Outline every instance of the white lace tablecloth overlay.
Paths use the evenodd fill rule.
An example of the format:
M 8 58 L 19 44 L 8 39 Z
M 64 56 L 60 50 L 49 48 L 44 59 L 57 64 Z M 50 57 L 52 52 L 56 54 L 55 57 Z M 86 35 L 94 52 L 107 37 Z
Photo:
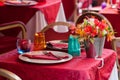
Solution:
M 118 80 L 118 74 L 116 62 L 115 63 L 113 69 L 109 78 L 109 80 Z M 101 66 L 98 67 L 98 69 L 102 68 L 104 65 L 104 59 L 102 58 L 97 58 L 96 56 L 95 60 L 98 60 L 102 62 Z
M 115 63 L 112 71 L 110 76 L 109 80 L 118 80 L 118 72 L 116 63 Z

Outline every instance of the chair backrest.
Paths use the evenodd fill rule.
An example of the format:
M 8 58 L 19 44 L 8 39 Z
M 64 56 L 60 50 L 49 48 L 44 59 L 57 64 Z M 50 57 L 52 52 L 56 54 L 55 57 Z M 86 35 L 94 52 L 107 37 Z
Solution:
M 26 36 L 26 31 L 25 24 L 23 22 L 19 21 L 15 21 L 13 22 L 12 22 L 0 24 L 0 32 L 4 34 L 4 35 L 11 36 L 11 35 L 14 36 L 18 36 L 19 32 L 22 31 L 22 38 L 25 38 Z M 12 32 L 13 32 L 13 33 L 12 34 Z
M 113 50 L 115 50 L 117 54 L 117 65 L 119 72 L 120 70 L 120 37 L 115 37 L 112 41 L 112 46 Z
M 12 72 L 2 68 L 0 68 L 0 76 L 1 76 L 9 80 L 22 80 L 19 76 Z
M 58 40 L 63 39 L 61 40 L 68 39 L 69 33 L 69 32 L 62 33 L 56 32 L 53 28 L 57 26 L 58 27 L 62 27 L 60 26 L 64 27 L 62 26 L 69 27 L 72 25 L 70 23 L 66 22 L 54 22 L 50 24 L 49 24 L 42 29 L 42 30 L 40 31 L 45 33 L 45 37 L 46 41 L 54 40 Z
M 76 23 L 76 25 L 82 22 L 83 22 L 84 19 L 88 17 L 93 17 L 93 16 L 100 20 L 103 20 L 104 19 L 107 23 L 113 32 L 113 28 L 111 24 L 107 18 L 101 14 L 97 12 L 93 12 L 89 11 L 91 12 L 86 12 L 81 15 L 77 18 L 75 25 Z
M 20 21 L 13 21 L 15 22 L 3 23 L 5 24 L 0 24 L 0 53 L 2 53 L 12 50 L 16 48 L 16 42 L 18 38 L 24 38 L 22 39 L 26 38 L 26 31 L 25 24 Z
M 89 17 L 93 17 L 93 16 L 101 21 L 101 20 L 105 20 L 107 24 L 108 24 L 111 29 L 111 31 L 115 32 L 114 31 L 113 28 L 111 24 L 107 18 L 101 14 L 97 12 L 88 11 L 90 12 L 86 12 L 79 16 L 76 21 L 75 24 L 77 27 L 77 24 L 81 23 L 81 21 L 82 23 L 84 19 Z M 106 40 L 105 45 L 104 47 L 107 48 L 111 48 L 112 50 L 112 46 L 111 42 L 107 42 Z

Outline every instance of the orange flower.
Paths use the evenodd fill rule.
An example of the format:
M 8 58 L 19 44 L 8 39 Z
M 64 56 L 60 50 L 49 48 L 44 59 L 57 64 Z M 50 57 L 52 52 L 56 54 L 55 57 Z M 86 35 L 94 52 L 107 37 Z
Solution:
M 77 28 L 75 33 L 79 35 L 79 37 L 84 37 L 85 36 L 85 32 L 83 30 L 79 28 L 80 29 Z
M 108 35 L 107 33 L 107 41 L 112 41 L 112 40 L 114 37 L 112 32 L 111 31 Z

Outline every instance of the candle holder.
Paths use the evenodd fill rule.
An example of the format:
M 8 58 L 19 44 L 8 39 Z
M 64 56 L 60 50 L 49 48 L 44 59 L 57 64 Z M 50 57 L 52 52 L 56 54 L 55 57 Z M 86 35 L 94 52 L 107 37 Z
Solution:
M 46 48 L 45 36 L 44 33 L 40 32 L 38 33 L 36 33 L 34 39 L 34 46 L 33 50 L 37 51 L 35 50 L 41 50 Z

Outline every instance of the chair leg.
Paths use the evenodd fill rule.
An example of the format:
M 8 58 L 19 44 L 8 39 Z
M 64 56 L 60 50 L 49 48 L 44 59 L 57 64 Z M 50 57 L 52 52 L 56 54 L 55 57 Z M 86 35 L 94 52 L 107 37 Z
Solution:
M 118 71 L 118 79 L 120 80 L 120 71 Z

